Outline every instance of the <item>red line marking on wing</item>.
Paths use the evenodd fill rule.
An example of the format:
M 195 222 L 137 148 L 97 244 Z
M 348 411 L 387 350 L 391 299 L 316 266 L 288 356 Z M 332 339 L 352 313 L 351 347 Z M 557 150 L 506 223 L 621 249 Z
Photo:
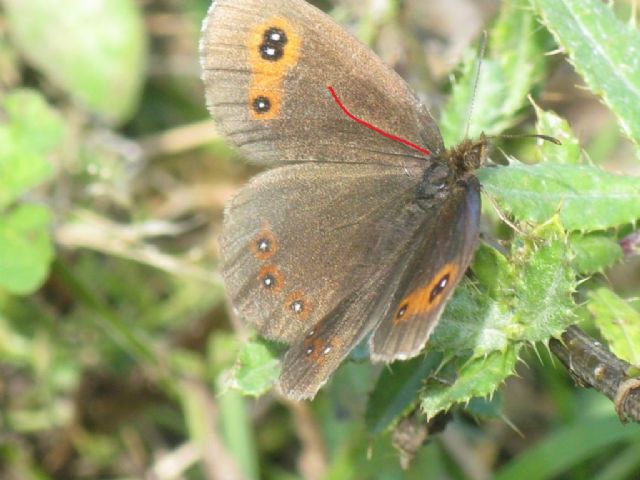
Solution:
M 430 151 L 415 144 L 407 140 L 389 133 L 357 117 L 350 112 L 341 101 L 335 91 L 331 86 L 327 87 L 335 101 L 341 109 L 349 118 L 362 125 L 392 140 L 397 141 L 414 149 L 428 156 L 432 153 Z

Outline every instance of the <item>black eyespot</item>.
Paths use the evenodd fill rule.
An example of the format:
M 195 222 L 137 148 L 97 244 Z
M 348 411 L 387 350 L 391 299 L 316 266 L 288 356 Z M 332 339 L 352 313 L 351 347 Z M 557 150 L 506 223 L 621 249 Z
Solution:
M 275 287 L 276 287 L 276 279 L 274 275 L 270 273 L 268 273 L 264 275 L 262 279 L 262 283 L 265 288 L 271 289 Z
M 396 318 L 402 318 L 405 314 L 408 308 L 408 304 L 404 303 L 399 309 L 396 315 Z
M 433 288 L 430 294 L 429 299 L 429 303 L 432 303 L 438 295 L 439 295 L 443 292 L 447 285 L 450 277 L 448 273 L 447 274 L 443 276 L 440 280 Z
M 262 253 L 269 253 L 271 250 L 271 243 L 269 239 L 263 238 L 261 238 L 256 241 L 256 250 Z
M 263 59 L 271 61 L 276 61 L 282 58 L 284 54 L 284 48 L 288 40 L 286 34 L 283 30 L 276 27 L 271 27 L 264 31 L 263 41 L 259 48 L 260 54 Z
M 269 27 L 264 33 L 263 37 L 264 41 L 263 43 L 266 44 L 268 43 L 273 45 L 277 45 L 284 46 L 288 40 L 286 34 L 283 30 L 276 27 Z
M 271 61 L 276 61 L 282 58 L 284 54 L 284 50 L 282 46 L 274 45 L 267 43 L 263 43 L 260 47 L 260 54 L 263 59 Z
M 271 108 L 271 102 L 267 97 L 263 96 L 259 96 L 254 99 L 252 103 L 252 107 L 255 112 L 259 114 L 263 113 L 267 113 Z

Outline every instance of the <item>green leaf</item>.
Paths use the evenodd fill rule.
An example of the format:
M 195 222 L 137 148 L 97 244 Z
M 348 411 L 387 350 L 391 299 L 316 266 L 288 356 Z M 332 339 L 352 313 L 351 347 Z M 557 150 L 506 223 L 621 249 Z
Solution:
M 604 101 L 618 117 L 618 121 L 626 135 L 636 143 L 640 143 L 640 33 L 634 25 L 618 20 L 609 6 L 600 0 L 532 0 L 544 24 L 553 34 L 557 42 L 568 55 L 571 62 L 593 92 L 602 97 Z
M 472 360 L 455 359 L 457 377 L 452 385 L 445 385 L 441 383 L 430 382 L 425 389 L 421 399 L 421 408 L 428 417 L 432 417 L 440 412 L 450 409 L 454 404 L 467 402 L 476 397 L 484 397 L 493 393 L 506 377 L 512 374 L 515 368 L 518 347 L 512 345 L 504 352 L 495 352 L 485 357 Z
M 472 92 L 477 69 L 477 57 L 473 54 L 468 54 L 465 59 L 459 80 L 454 84 L 452 94 L 441 116 L 440 126 L 445 145 L 455 145 L 465 138 L 465 126 L 469 123 L 469 137 L 476 137 L 482 132 L 491 135 L 499 134 L 516 123 L 515 114 L 526 105 L 528 93 L 542 80 L 546 64 L 544 53 L 549 42 L 546 33 L 539 28 L 527 0 L 514 0 L 505 4 L 497 21 L 489 35 L 489 50 L 482 64 L 477 90 Z M 469 108 L 473 101 L 473 118 L 468 118 Z
M 0 124 L 0 210 L 6 207 L 27 191 L 52 176 L 53 172 L 52 164 L 45 156 L 59 146 L 64 137 L 65 129 L 63 121 L 57 113 L 48 106 L 40 94 L 26 90 L 16 90 L 2 99 L 0 108 L 4 113 L 6 121 Z
M 603 336 L 607 340 L 609 347 L 615 355 L 636 366 L 640 366 L 640 312 L 637 311 L 623 299 L 607 288 L 600 288 L 594 291 L 589 292 L 587 306 Z
M 575 317 L 573 312 L 575 305 L 572 298 L 576 285 L 575 275 L 570 266 L 569 255 L 569 250 L 563 241 L 553 241 L 541 247 L 534 247 L 529 253 L 518 259 L 519 265 L 517 269 L 518 277 L 512 286 L 514 299 L 511 308 L 515 312 L 516 322 L 522 326 L 521 332 L 513 332 L 514 338 L 531 342 L 545 341 L 554 336 L 558 336 L 570 325 L 575 322 Z
M 538 155 L 540 160 L 551 163 L 564 164 L 579 164 L 581 159 L 581 151 L 578 139 L 574 135 L 567 121 L 552 112 L 544 111 L 535 105 L 537 120 L 536 129 L 537 133 L 552 136 L 561 142 L 561 146 L 544 141 L 540 145 L 537 150 Z
M 269 346 L 262 342 L 256 341 L 251 341 L 244 345 L 239 354 L 236 366 L 234 372 L 234 377 L 233 386 L 246 395 L 258 396 L 263 394 L 273 386 L 277 379 L 280 373 L 280 361 Z
M 380 433 L 393 426 L 400 416 L 406 413 L 417 401 L 417 394 L 422 388 L 427 377 L 435 371 L 442 359 L 442 355 L 436 352 L 432 352 L 425 356 L 417 357 L 407 361 L 395 362 L 387 368 L 383 369 L 368 402 L 365 418 L 368 429 L 371 434 Z
M 66 127 L 61 115 L 48 104 L 42 94 L 34 90 L 22 89 L 17 89 L 12 91 L 2 99 L 2 108 L 6 117 L 14 139 L 22 149 L 39 154 L 47 154 L 59 147 L 64 138 Z
M 608 236 L 601 233 L 595 233 L 588 235 L 574 234 L 570 236 L 570 245 L 575 255 L 573 262 L 574 267 L 578 273 L 585 275 L 600 272 L 605 268 L 611 266 L 623 258 L 623 251 L 617 239 Z
M 535 165 L 514 164 L 503 168 L 484 168 L 478 171 L 478 176 L 485 191 L 497 198 L 498 202 L 518 219 L 535 223 L 547 221 L 555 214 L 559 213 L 561 224 L 568 230 L 593 231 L 632 222 L 640 217 L 640 183 L 637 178 L 621 176 L 606 172 L 596 167 L 584 165 L 566 165 L 546 163 Z
M 50 215 L 48 209 L 35 205 L 21 205 L 12 211 L 6 213 L 0 217 L 0 286 L 15 294 L 28 294 L 36 290 L 47 278 L 49 267 L 53 257 L 53 247 L 49 233 Z
M 5 0 L 3 4 L 12 38 L 25 57 L 54 83 L 87 108 L 111 121 L 121 122 L 129 118 L 137 106 L 145 70 L 146 42 L 144 25 L 141 13 L 133 0 L 65 0 L 63 8 L 59 3 L 46 0 Z

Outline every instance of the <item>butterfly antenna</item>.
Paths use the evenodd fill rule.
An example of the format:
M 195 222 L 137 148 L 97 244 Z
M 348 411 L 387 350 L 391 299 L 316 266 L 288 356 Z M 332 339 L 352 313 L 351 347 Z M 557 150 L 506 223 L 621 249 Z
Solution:
M 475 76 L 473 84 L 472 94 L 467 116 L 467 123 L 464 136 L 465 139 L 469 138 L 469 131 L 471 123 L 476 95 L 479 82 L 482 64 L 485 54 L 488 36 L 485 29 L 482 34 L 482 40 L 479 46 L 478 55 L 478 59 Z

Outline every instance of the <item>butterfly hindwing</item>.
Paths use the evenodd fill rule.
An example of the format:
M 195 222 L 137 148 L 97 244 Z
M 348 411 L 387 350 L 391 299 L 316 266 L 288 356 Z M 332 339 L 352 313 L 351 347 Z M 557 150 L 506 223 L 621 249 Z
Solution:
M 294 342 L 284 358 L 283 369 L 279 384 L 281 390 L 289 397 L 298 399 L 311 398 L 350 352 L 379 322 L 388 310 L 414 258 L 414 247 L 420 240 L 423 228 L 431 220 L 423 208 L 415 201 L 416 190 L 416 185 L 401 201 L 396 201 L 378 217 L 374 223 L 370 223 L 358 246 L 366 254 L 357 262 L 360 266 L 343 286 L 344 294 L 338 304 L 306 331 L 304 336 Z
M 419 174 L 399 167 L 384 167 L 377 165 L 330 164 L 302 164 L 283 166 L 258 175 L 233 198 L 227 209 L 221 239 L 222 270 L 230 300 L 241 316 L 254 325 L 264 335 L 272 339 L 291 341 L 299 337 L 336 307 L 354 289 L 377 270 L 386 271 L 393 260 L 392 256 L 371 258 L 370 254 L 374 249 L 387 218 L 399 215 L 407 199 L 411 197 L 420 179 Z
M 414 253 L 392 298 L 387 311 L 382 314 L 382 318 L 370 340 L 370 353 L 373 360 L 389 362 L 398 359 L 410 358 L 420 353 L 437 322 L 448 299 L 463 276 L 472 258 L 478 235 L 480 211 L 480 201 L 479 186 L 475 177 L 468 177 L 465 183 L 450 194 L 446 201 L 434 207 L 423 228 L 421 242 L 414 246 Z

